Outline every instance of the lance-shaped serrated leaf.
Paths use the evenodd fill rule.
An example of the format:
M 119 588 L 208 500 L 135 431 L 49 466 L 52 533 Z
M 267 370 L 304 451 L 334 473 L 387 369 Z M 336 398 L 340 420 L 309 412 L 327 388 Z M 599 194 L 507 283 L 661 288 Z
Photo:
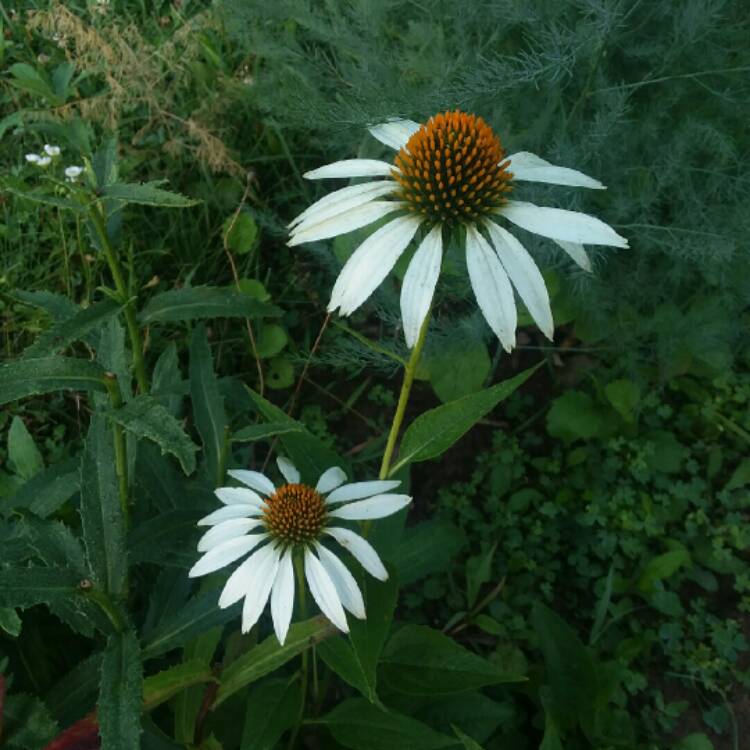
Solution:
M 59 357 L 47 357 L 36 359 L 24 359 L 0 366 L 0 405 L 33 395 L 38 395 L 67 389 L 100 392 L 105 392 L 104 371 L 97 363 L 82 359 Z
M 94 704 L 99 687 L 101 669 L 103 653 L 98 651 L 79 663 L 59 680 L 44 696 L 45 702 L 54 718 L 64 727 L 69 726 L 89 711 Z
M 252 442 L 291 433 L 304 433 L 304 427 L 299 423 L 290 420 L 289 422 L 270 423 L 253 425 L 243 428 L 232 434 L 231 438 L 232 442 Z
M 160 293 L 151 298 L 140 314 L 140 322 L 145 325 L 157 322 L 172 322 L 221 317 L 236 317 L 245 318 L 278 317 L 284 312 L 275 306 L 241 293 L 231 288 L 203 286 L 172 290 Z
M 141 728 L 140 719 L 142 708 L 142 670 L 139 641 L 131 630 L 109 636 L 102 663 L 99 701 L 97 714 L 102 742 L 102 750 L 139 750 Z
M 146 393 L 138 396 L 121 408 L 109 410 L 106 415 L 138 438 L 146 438 L 156 443 L 163 453 L 172 454 L 179 461 L 185 474 L 191 474 L 195 468 L 195 454 L 197 447 L 184 431 L 180 423 L 154 398 Z
M 3 706 L 3 735 L 1 739 L 4 747 L 13 748 L 22 748 L 26 750 L 36 750 L 45 746 L 57 734 L 57 725 L 50 715 L 44 704 L 37 697 L 25 694 L 8 695 Z
M 218 487 L 223 480 L 221 464 L 226 436 L 227 421 L 222 397 L 219 391 L 218 383 L 213 367 L 213 361 L 204 326 L 200 324 L 194 331 L 190 346 L 190 390 L 195 422 L 203 445 L 209 476 Z
M 221 675 L 221 683 L 216 700 L 215 705 L 220 704 L 232 695 L 249 684 L 274 671 L 302 652 L 336 632 L 334 627 L 322 615 L 291 625 L 283 647 L 273 634 L 230 664 Z
M 79 308 L 74 316 L 56 322 L 53 326 L 42 333 L 33 344 L 24 351 L 23 358 L 34 358 L 45 357 L 61 350 L 78 340 L 84 340 L 89 333 L 97 328 L 111 318 L 117 315 L 122 308 L 121 304 L 109 298 L 87 308 Z
M 42 188 L 28 189 L 24 186 L 16 184 L 9 184 L 6 180 L 4 184 L 0 184 L 0 191 L 6 191 L 19 198 L 28 200 L 37 203 L 53 206 L 60 209 L 69 210 L 75 212 L 82 212 L 82 206 L 78 203 L 58 196 L 53 193 L 54 188 L 51 184 Z
M 21 486 L 7 503 L 3 509 L 19 511 L 26 508 L 40 518 L 45 518 L 54 513 L 79 490 L 80 482 L 79 459 L 69 459 L 46 469 Z
M 530 377 L 539 365 L 489 388 L 466 396 L 421 414 L 409 425 L 399 449 L 398 462 L 391 470 L 391 475 L 404 465 L 438 457 L 464 435 L 473 425 L 487 414 L 501 401 L 509 396 Z
M 106 186 L 102 191 L 104 196 L 109 199 L 131 203 L 170 208 L 183 208 L 196 205 L 201 202 L 180 194 L 165 190 L 159 186 L 164 181 L 153 181 L 144 183 L 113 183 Z
M 77 596 L 80 577 L 74 570 L 67 568 L 21 567 L 0 569 L 0 606 L 27 608 L 38 604 L 58 602 Z
M 125 534 L 125 525 L 120 504 L 112 435 L 103 417 L 96 415 L 91 420 L 81 466 L 81 512 L 84 541 L 88 558 L 96 584 L 112 597 L 119 597 L 124 593 L 127 569 Z
M 204 661 L 196 659 L 178 664 L 146 678 L 143 683 L 143 702 L 144 710 L 149 711 L 191 686 L 212 681 L 214 677 L 209 664 Z
M 273 750 L 284 733 L 294 725 L 297 719 L 302 698 L 299 680 L 291 680 L 276 680 L 264 681 L 253 689 L 247 700 L 245 720 L 241 744 L 242 750 Z
M 41 309 L 50 314 L 55 322 L 60 322 L 68 319 L 77 314 L 80 310 L 79 306 L 77 305 L 66 296 L 47 291 L 12 290 L 11 296 L 25 304 L 31 306 Z

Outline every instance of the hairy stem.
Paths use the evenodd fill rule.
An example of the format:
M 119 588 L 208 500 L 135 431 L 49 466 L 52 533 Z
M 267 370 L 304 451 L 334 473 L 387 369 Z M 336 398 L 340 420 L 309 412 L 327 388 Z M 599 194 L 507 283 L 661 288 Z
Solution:
M 300 707 L 297 721 L 291 733 L 288 746 L 288 750 L 293 750 L 296 744 L 299 731 L 304 719 L 307 696 L 308 674 L 308 652 L 306 648 L 301 654 L 301 669 L 300 673 L 301 685 L 301 692 Z M 295 556 L 294 564 L 297 582 L 297 593 L 300 612 L 300 617 L 303 621 L 307 616 L 307 609 L 305 595 L 305 588 L 304 565 L 303 556 Z
M 120 424 L 113 422 L 113 431 L 115 455 L 115 465 L 118 482 L 118 489 L 121 509 L 126 529 L 129 525 L 129 494 L 127 470 L 127 450 L 124 432 Z M 116 409 L 122 406 L 122 400 L 117 378 L 113 373 L 106 373 L 104 379 L 112 407 Z

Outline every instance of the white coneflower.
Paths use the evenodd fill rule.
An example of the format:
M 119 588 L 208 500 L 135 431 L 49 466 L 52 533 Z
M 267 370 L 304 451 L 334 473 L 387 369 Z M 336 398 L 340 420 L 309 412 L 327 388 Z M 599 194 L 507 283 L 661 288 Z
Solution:
M 337 236 L 389 217 L 389 221 L 367 238 L 348 259 L 334 285 L 328 309 L 348 316 L 361 306 L 387 276 L 420 228 L 426 230 L 407 269 L 401 293 L 401 307 L 406 343 L 413 348 L 432 301 L 442 262 L 444 231 L 459 225 L 465 228 L 467 270 L 481 312 L 508 352 L 514 347 L 517 317 L 513 286 L 542 332 L 551 340 L 554 328 L 547 289 L 534 260 L 518 240 L 501 225 L 502 220 L 553 240 L 581 266 L 590 271 L 584 243 L 626 247 L 628 241 L 599 219 L 583 213 L 540 206 L 507 198 L 516 181 L 543 182 L 569 186 L 604 189 L 601 183 L 573 169 L 555 166 L 528 151 L 506 156 L 498 137 L 480 117 L 456 111 L 436 115 L 423 125 L 407 120 L 395 120 L 369 128 L 373 136 L 398 152 L 393 163 L 369 159 L 350 159 L 333 163 L 304 174 L 307 179 L 374 177 L 386 178 L 345 187 L 320 199 L 292 221 L 290 246 Z
M 25 156 L 25 160 L 30 163 L 38 165 L 42 158 L 39 154 L 33 153 L 26 153 Z
M 51 157 L 55 157 L 59 156 L 61 152 L 61 148 L 56 145 L 44 144 L 44 150 L 47 155 Z
M 65 168 L 64 173 L 65 177 L 68 182 L 75 182 L 80 175 L 83 171 L 83 167 L 79 166 L 69 166 Z
M 349 632 L 344 609 L 362 620 L 365 616 L 364 600 L 356 581 L 344 564 L 323 542 L 330 538 L 349 551 L 369 574 L 380 580 L 387 580 L 388 574 L 375 550 L 362 536 L 343 526 L 333 525 L 340 522 L 376 519 L 392 515 L 410 503 L 408 495 L 387 494 L 401 483 L 392 479 L 344 484 L 347 475 L 336 466 L 323 473 L 314 488 L 301 483 L 299 472 L 288 459 L 280 457 L 276 462 L 286 482 L 277 488 L 263 473 L 244 470 L 229 471 L 230 476 L 247 486 L 241 488 L 223 487 L 214 492 L 225 506 L 200 520 L 197 524 L 211 527 L 199 541 L 198 551 L 205 553 L 189 572 L 190 578 L 212 573 L 248 555 L 229 577 L 219 599 L 219 606 L 224 609 L 243 599 L 242 631 L 247 632 L 255 625 L 270 598 L 274 630 L 280 643 L 284 643 L 292 617 L 295 590 L 293 558 L 297 554 L 304 562 L 305 579 L 314 599 L 325 616 L 340 630 Z

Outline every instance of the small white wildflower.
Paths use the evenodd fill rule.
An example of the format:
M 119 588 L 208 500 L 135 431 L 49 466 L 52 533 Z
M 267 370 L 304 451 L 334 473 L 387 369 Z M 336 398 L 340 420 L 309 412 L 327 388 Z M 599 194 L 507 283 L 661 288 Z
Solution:
M 45 144 L 44 150 L 47 155 L 51 157 L 56 157 L 60 155 L 61 151 L 60 147 L 56 145 Z
M 69 166 L 64 169 L 64 174 L 68 182 L 75 182 L 80 175 L 83 171 L 83 167 L 77 166 Z
M 33 164 L 39 164 L 39 162 L 42 157 L 35 153 L 29 153 L 25 155 L 26 161 Z
M 41 167 L 45 167 L 49 165 L 50 164 L 52 160 L 50 156 L 40 156 L 38 160 L 36 162 L 37 165 Z

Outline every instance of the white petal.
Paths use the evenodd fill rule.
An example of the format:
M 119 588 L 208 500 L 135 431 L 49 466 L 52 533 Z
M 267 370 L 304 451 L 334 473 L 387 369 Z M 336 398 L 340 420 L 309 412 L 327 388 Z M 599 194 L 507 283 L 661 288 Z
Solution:
M 231 539 L 213 548 L 201 557 L 188 573 L 189 577 L 197 577 L 214 572 L 231 563 L 246 554 L 265 538 L 265 534 L 249 535 Z
M 319 543 L 315 543 L 318 552 L 320 561 L 333 583 L 343 607 L 359 619 L 365 619 L 365 607 L 363 597 L 354 577 L 344 564 L 336 555 Z
M 369 132 L 379 141 L 397 151 L 404 147 L 410 138 L 421 126 L 419 123 L 406 119 L 395 119 L 370 127 Z
M 422 220 L 420 217 L 409 215 L 395 218 L 368 237 L 350 257 L 336 280 L 327 311 L 332 312 L 340 308 L 340 315 L 349 315 L 361 306 L 387 276 L 415 234 Z
M 584 244 L 596 244 L 628 248 L 628 240 L 621 236 L 611 227 L 595 217 L 583 213 L 554 208 L 537 206 L 530 203 L 518 201 L 510 201 L 497 211 L 512 222 L 526 230 L 548 238 Z
M 315 224 L 305 225 L 305 229 L 300 231 L 293 230 L 287 245 L 291 247 L 304 243 L 326 239 L 350 232 L 368 225 L 404 207 L 402 203 L 391 201 L 371 201 Z
M 312 596 L 325 616 L 340 630 L 347 633 L 349 630 L 344 611 L 335 587 L 330 577 L 321 563 L 310 550 L 306 548 L 304 557 L 305 567 L 305 574 Z
M 289 484 L 298 484 L 300 481 L 300 473 L 288 458 L 280 456 L 277 459 L 277 465 L 282 475 Z
M 498 337 L 504 349 L 510 352 L 515 345 L 515 334 L 517 319 L 514 296 L 510 282 L 496 254 L 483 237 L 472 226 L 467 229 L 466 246 L 466 261 L 471 283 L 480 309 L 492 330 Z
M 422 241 L 410 262 L 404 278 L 400 300 L 405 339 L 408 347 L 412 348 L 416 343 L 422 325 L 431 305 L 442 262 L 442 225 L 436 225 Z
M 530 181 L 596 189 L 607 189 L 602 183 L 576 170 L 556 166 L 529 152 L 519 152 L 505 158 L 503 162 L 510 160 L 510 170 L 513 174 L 513 180 Z
M 198 526 L 213 526 L 230 519 L 253 517 L 261 515 L 262 511 L 258 508 L 242 504 L 223 507 L 215 511 L 200 519 L 197 523 Z
M 398 184 L 392 180 L 382 180 L 348 186 L 328 194 L 310 206 L 293 220 L 288 227 L 297 231 L 312 223 L 317 223 L 350 209 L 366 203 L 394 191 L 398 188 Z
M 408 505 L 412 499 L 409 495 L 384 494 L 346 504 L 330 512 L 328 516 L 349 520 L 364 520 L 377 519 L 389 516 L 399 511 Z
M 33 153 L 29 153 L 25 155 L 25 157 L 26 161 L 33 164 L 37 164 L 42 157 L 40 155 Z
M 44 149 L 45 153 L 50 156 L 56 156 L 60 155 L 61 150 L 59 146 L 47 144 L 45 144 Z
M 395 169 L 393 165 L 383 161 L 368 159 L 348 159 L 335 162 L 305 173 L 304 177 L 308 179 L 364 177 L 369 176 L 390 176 Z
M 253 627 L 261 615 L 266 604 L 277 573 L 280 557 L 278 550 L 274 549 L 259 561 L 256 568 L 252 574 L 253 578 L 245 597 L 242 616 L 242 632 L 246 633 Z
M 263 474 L 257 471 L 243 470 L 229 470 L 227 473 L 233 478 L 239 481 L 247 486 L 260 492 L 266 495 L 270 495 L 274 494 L 275 490 L 274 484 Z
M 348 529 L 337 527 L 328 527 L 323 531 L 331 536 L 343 547 L 349 551 L 368 573 L 377 579 L 383 581 L 388 580 L 388 573 L 374 548 L 363 537 Z
M 267 544 L 248 557 L 229 577 L 223 589 L 219 599 L 219 607 L 223 609 L 231 606 L 241 599 L 250 591 L 254 581 L 259 578 L 258 573 L 264 560 L 277 554 L 272 544 Z M 268 534 L 262 536 L 268 539 Z
M 509 277 L 532 317 L 546 337 L 552 341 L 554 333 L 554 326 L 549 297 L 543 277 L 531 256 L 516 238 L 503 228 L 491 221 L 487 221 L 486 225 L 498 256 Z
M 570 242 L 559 240 L 552 240 L 569 255 L 576 264 L 584 270 L 590 272 L 592 271 L 591 262 L 589 257 L 583 245 L 579 243 Z
M 347 479 L 345 472 L 339 467 L 331 467 L 321 475 L 316 486 L 316 491 L 322 494 L 325 494 L 338 487 Z
M 238 504 L 261 508 L 263 507 L 263 500 L 255 491 L 245 488 L 220 487 L 213 491 L 219 500 L 226 505 L 234 505 Z
M 274 629 L 279 643 L 283 646 L 289 627 L 293 612 L 295 588 L 292 552 L 290 547 L 281 558 L 271 594 L 271 611 Z
M 237 518 L 224 521 L 214 526 L 205 533 L 198 542 L 197 550 L 200 552 L 205 552 L 217 546 L 225 541 L 241 536 L 260 525 L 262 525 L 262 521 L 256 519 Z
M 326 504 L 332 504 L 365 498 L 386 492 L 396 487 L 401 484 L 401 480 L 378 480 L 374 481 L 360 482 L 347 484 L 336 489 L 326 498 Z

